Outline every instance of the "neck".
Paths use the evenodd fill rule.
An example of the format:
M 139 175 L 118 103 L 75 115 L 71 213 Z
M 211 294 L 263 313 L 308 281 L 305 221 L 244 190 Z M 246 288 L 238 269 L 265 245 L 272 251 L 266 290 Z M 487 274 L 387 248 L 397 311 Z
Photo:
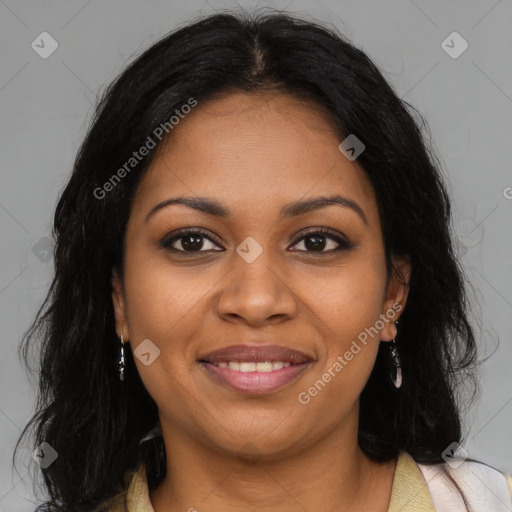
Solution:
M 396 460 L 380 464 L 372 461 L 360 449 L 357 442 L 357 429 L 344 429 L 340 426 L 306 449 L 282 457 L 259 456 L 244 460 L 210 448 L 177 431 L 168 430 L 162 425 L 167 454 L 167 475 L 158 488 L 149 493 L 155 512 L 199 510 L 232 512 L 250 509 L 277 512 L 295 510 L 318 510 L 320 502 L 324 510 L 350 510 L 355 512 L 360 510 L 387 511 L 390 499 Z

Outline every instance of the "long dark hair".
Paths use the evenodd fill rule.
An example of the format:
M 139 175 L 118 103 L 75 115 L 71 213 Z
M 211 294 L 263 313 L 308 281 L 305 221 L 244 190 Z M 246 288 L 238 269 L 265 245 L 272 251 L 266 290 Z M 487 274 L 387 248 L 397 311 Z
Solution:
M 233 91 L 255 92 L 273 89 L 309 101 L 328 112 L 342 136 L 355 134 L 367 147 L 357 160 L 372 182 L 377 197 L 389 273 L 392 255 L 409 254 L 412 268 L 407 305 L 400 319 L 397 343 L 405 381 L 398 392 L 389 388 L 387 354 L 381 346 L 373 372 L 360 397 L 360 447 L 375 461 L 390 460 L 403 449 L 421 463 L 443 463 L 442 452 L 454 441 L 461 442 L 461 381 L 476 395 L 476 346 L 469 315 L 463 274 L 452 241 L 450 203 L 437 158 L 421 132 L 427 126 L 421 115 L 397 95 L 365 53 L 348 42 L 336 29 L 278 11 L 266 12 L 224 12 L 202 18 L 167 35 L 136 58 L 104 92 L 88 132 L 76 158 L 72 174 L 58 202 L 53 225 L 55 274 L 50 290 L 19 350 L 28 367 L 30 347 L 37 352 L 40 371 L 36 413 L 22 432 L 15 449 L 29 430 L 34 429 L 34 447 L 45 441 L 58 452 L 58 460 L 42 471 L 51 500 L 44 504 L 46 510 L 91 511 L 125 488 L 124 474 L 144 463 L 150 488 L 157 486 L 165 475 L 166 463 L 162 437 L 140 443 L 158 421 L 157 407 L 139 377 L 130 349 L 126 344 L 126 381 L 120 382 L 117 371 L 119 344 L 114 327 L 111 281 L 113 268 L 122 275 L 125 248 L 124 235 L 136 186 L 155 155 L 155 149 L 127 170 L 126 163 L 166 121 L 192 99 L 198 102 Z M 111 178 L 124 164 L 126 171 L 118 181 Z

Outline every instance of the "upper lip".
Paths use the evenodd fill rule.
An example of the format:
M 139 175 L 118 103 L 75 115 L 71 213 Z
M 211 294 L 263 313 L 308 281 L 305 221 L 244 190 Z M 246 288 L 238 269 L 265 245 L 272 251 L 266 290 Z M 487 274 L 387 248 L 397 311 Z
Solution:
M 199 360 L 215 363 L 233 361 L 249 362 L 280 361 L 294 363 L 303 363 L 313 360 L 302 352 L 279 345 L 261 345 L 241 344 L 239 345 L 233 345 L 210 352 L 200 357 Z

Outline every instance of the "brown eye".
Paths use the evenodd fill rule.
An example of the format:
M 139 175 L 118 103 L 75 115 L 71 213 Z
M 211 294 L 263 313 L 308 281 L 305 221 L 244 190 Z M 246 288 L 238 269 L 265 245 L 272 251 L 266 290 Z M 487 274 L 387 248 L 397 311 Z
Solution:
M 201 252 L 205 252 L 213 250 L 220 250 L 213 248 L 216 246 L 212 240 L 201 230 L 189 230 L 185 231 L 182 231 L 176 234 L 170 239 L 166 239 L 161 242 L 162 247 L 173 252 L 183 252 L 187 253 Z
M 294 246 L 304 243 L 304 249 L 297 249 L 301 251 L 315 253 L 330 253 L 349 249 L 353 247 L 346 239 L 324 228 L 314 231 L 312 231 L 303 236 L 299 239 L 299 244 L 296 242 Z

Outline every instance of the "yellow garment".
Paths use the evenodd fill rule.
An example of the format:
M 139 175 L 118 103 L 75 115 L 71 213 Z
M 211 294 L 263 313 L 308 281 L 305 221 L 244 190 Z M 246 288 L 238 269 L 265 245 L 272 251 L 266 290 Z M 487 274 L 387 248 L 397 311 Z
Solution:
M 393 481 L 391 498 L 388 512 L 436 512 L 425 480 L 416 463 L 408 453 L 402 451 L 399 455 Z M 154 512 L 150 499 L 144 466 L 141 465 L 136 472 L 129 474 L 130 481 L 127 492 L 127 500 L 128 512 Z M 512 475 L 506 475 L 509 490 L 512 497 Z M 109 512 L 124 512 L 122 507 L 112 507 Z

